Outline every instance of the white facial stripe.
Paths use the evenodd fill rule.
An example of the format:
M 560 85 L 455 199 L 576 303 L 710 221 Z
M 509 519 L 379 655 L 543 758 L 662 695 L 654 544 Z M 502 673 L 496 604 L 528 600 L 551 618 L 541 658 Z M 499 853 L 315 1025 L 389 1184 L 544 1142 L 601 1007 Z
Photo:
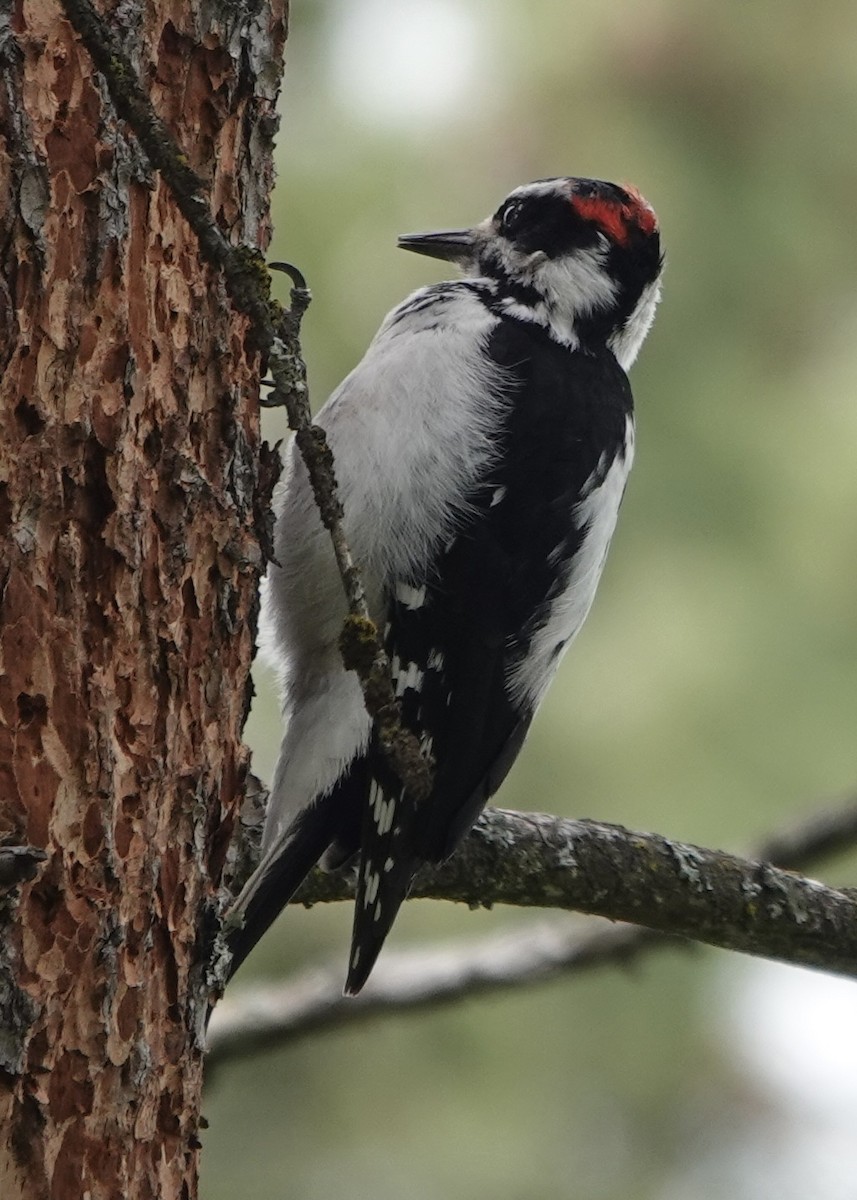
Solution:
M 538 322 L 549 326 L 554 337 L 561 343 L 573 348 L 580 344 L 575 332 L 575 322 L 611 305 L 616 298 L 617 286 L 604 268 L 608 249 L 603 243 L 554 259 L 549 259 L 542 253 L 523 255 L 501 240 L 499 244 L 499 256 L 505 269 L 525 285 L 533 287 L 543 299 L 535 307 L 510 297 L 503 301 L 501 306 L 505 312 L 520 319 Z
M 660 299 L 661 291 L 660 278 L 645 287 L 636 306 L 625 325 L 610 336 L 607 343 L 622 368 L 627 371 L 634 362 L 654 319 L 656 307 Z

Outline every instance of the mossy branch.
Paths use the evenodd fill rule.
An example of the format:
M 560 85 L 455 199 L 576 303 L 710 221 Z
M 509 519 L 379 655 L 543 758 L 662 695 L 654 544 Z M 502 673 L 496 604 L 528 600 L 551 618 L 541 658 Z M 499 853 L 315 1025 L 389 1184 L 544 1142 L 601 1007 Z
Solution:
M 342 964 L 314 968 L 273 984 L 231 990 L 216 1012 L 209 1030 L 209 1070 L 232 1058 L 266 1050 L 304 1036 L 391 1013 L 417 1012 L 490 992 L 495 993 L 610 966 L 623 966 L 654 949 L 694 947 L 688 937 L 634 925 L 587 924 L 554 918 L 477 939 L 397 950 L 391 946 L 381 957 L 365 990 L 357 998 L 342 996 Z M 515 830 L 513 846 L 506 843 L 516 817 L 521 816 L 524 842 L 538 858 L 542 850 L 553 859 L 571 833 L 573 854 L 557 870 L 571 872 L 573 889 L 579 889 L 581 869 L 597 878 L 601 870 L 615 870 L 614 848 L 626 837 L 641 866 L 653 906 L 665 892 L 690 890 L 698 903 L 719 910 L 720 890 L 706 891 L 708 852 L 671 843 L 667 861 L 672 879 L 667 882 L 656 872 L 649 888 L 647 837 L 614 828 L 540 817 L 535 826 L 522 814 L 486 812 L 474 849 L 481 869 L 490 869 L 490 861 L 482 863 L 487 845 L 513 862 L 508 875 L 518 877 L 527 905 L 536 901 L 539 891 L 525 884 L 532 868 L 519 872 L 514 863 L 521 829 Z M 849 921 L 854 892 L 829 889 L 761 863 L 774 863 L 780 868 L 805 869 L 857 845 L 857 801 L 848 804 L 823 809 L 757 846 L 751 860 L 713 854 L 711 868 L 716 878 L 725 857 L 743 880 L 744 897 L 786 874 L 790 896 L 808 896 L 815 911 L 832 911 Z M 847 955 L 839 968 L 830 962 L 824 948 L 830 926 L 823 918 L 821 936 L 803 928 L 803 905 L 790 909 L 775 886 L 767 895 L 773 900 L 772 922 L 779 927 L 770 942 L 759 937 L 754 952 L 804 964 L 807 941 L 814 942 L 814 965 L 853 976 L 854 963 Z M 336 882 L 345 896 L 350 893 L 341 880 L 319 873 L 308 880 L 301 895 L 306 903 L 332 897 L 329 884 Z M 454 898 L 469 898 L 455 881 L 470 875 L 470 845 L 466 843 L 451 864 Z M 448 895 L 443 873 L 426 872 L 420 882 L 421 895 Z M 790 943 L 796 923 L 801 929 L 802 950 L 794 957 L 781 951 Z M 734 933 L 727 929 L 710 941 L 717 946 L 735 942 Z M 546 823 L 558 825 L 559 844 L 551 833 L 543 842 Z M 591 851 L 596 856 L 593 867 L 580 867 Z M 693 858 L 695 877 L 688 876 L 688 850 Z M 658 858 L 668 843 L 654 838 Z M 497 835 L 485 833 L 497 817 Z M 556 873 L 550 901 L 555 905 Z M 586 837 L 574 838 L 582 826 Z M 757 895 L 749 907 L 759 909 Z M 602 863 L 603 850 L 612 866 Z

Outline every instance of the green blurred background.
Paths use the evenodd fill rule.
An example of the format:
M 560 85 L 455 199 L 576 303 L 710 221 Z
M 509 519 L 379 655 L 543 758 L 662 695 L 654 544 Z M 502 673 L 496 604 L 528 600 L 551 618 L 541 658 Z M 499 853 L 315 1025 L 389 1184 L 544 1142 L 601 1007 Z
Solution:
M 857 6 L 846 0 L 640 0 L 528 0 L 294 0 L 280 139 L 273 254 L 298 262 L 315 291 L 304 340 L 317 404 L 356 362 L 388 308 L 444 268 L 394 249 L 397 232 L 468 224 L 490 212 L 514 185 L 545 175 L 578 174 L 634 182 L 659 212 L 668 261 L 663 306 L 632 377 L 638 409 L 637 459 L 599 598 L 498 801 L 503 805 L 602 818 L 704 844 L 737 848 L 852 787 L 857 779 L 857 556 L 855 550 L 857 407 Z M 705 952 L 652 956 L 627 974 L 613 970 L 410 1018 L 389 1019 L 326 1035 L 218 1072 L 207 1094 L 203 1192 L 206 1200 L 504 1198 L 663 1200 L 852 1200 L 857 1194 L 857 989 L 803 973 Z M 288 912 L 243 971 L 235 988 L 333 958 L 345 968 L 351 914 L 344 907 Z M 534 920 L 517 912 L 475 913 L 434 902 L 406 905 L 391 941 L 398 946 Z M 262 667 L 249 732 L 257 772 L 269 779 L 278 740 L 278 703 Z M 830 882 L 856 882 L 854 859 L 824 868 Z M 274 414 L 265 418 L 269 440 L 285 435 Z

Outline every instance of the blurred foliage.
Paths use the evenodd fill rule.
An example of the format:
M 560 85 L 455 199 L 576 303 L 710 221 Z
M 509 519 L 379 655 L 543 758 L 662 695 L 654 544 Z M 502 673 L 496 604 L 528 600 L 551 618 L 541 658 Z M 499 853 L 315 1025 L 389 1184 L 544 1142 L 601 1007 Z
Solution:
M 668 259 L 664 302 L 632 378 L 638 409 L 637 461 L 598 600 L 499 799 L 502 804 L 613 820 L 690 840 L 739 848 L 857 780 L 857 560 L 854 531 L 857 502 L 857 240 L 854 235 L 857 8 L 843 0 L 754 0 L 744 6 L 707 0 L 621 2 L 545 0 L 294 0 L 282 124 L 273 254 L 297 261 L 315 290 L 304 342 L 317 404 L 357 361 L 385 312 L 411 289 L 442 275 L 442 267 L 395 250 L 396 232 L 465 224 L 485 216 L 518 182 L 564 173 L 634 181 L 659 212 Z M 654 957 L 629 976 L 613 972 L 310 1040 L 219 1074 L 207 1099 L 204 1194 L 208 1200 L 353 1197 L 676 1199 L 808 1194 L 765 1190 L 765 1154 L 741 1177 L 721 1169 L 737 1114 L 763 1145 L 773 1111 L 743 1067 L 721 1016 L 725 954 Z M 318 910 L 282 918 L 237 983 L 335 955 L 345 968 L 350 913 Z M 526 919 L 520 913 L 473 914 L 444 905 L 412 904 L 396 926 L 398 944 Z M 269 776 L 278 738 L 277 700 L 263 670 L 249 732 L 259 773 Z M 857 1193 L 857 1163 L 842 1164 L 843 1197 Z M 423 102 L 408 90 L 408 73 L 428 75 Z M 832 881 L 854 881 L 853 863 L 826 873 Z M 385 72 L 406 82 L 384 99 Z M 274 414 L 266 436 L 285 435 Z M 407 19 L 413 36 L 393 37 Z

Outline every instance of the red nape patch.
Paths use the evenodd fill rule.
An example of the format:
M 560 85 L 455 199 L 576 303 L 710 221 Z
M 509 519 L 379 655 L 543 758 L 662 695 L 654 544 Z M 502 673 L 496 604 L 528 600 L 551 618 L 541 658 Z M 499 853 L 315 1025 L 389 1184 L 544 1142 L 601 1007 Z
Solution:
M 627 225 L 627 206 L 611 202 L 603 198 L 591 196 L 574 196 L 570 197 L 572 206 L 581 218 L 594 222 L 614 241 L 620 245 L 625 245 L 629 237 Z
M 629 226 L 634 225 L 648 236 L 657 230 L 657 220 L 654 212 L 636 189 L 629 187 L 625 187 L 629 202 L 622 203 L 598 196 L 571 196 L 571 203 L 578 215 L 584 219 L 593 221 L 617 244 L 625 246 L 629 239 Z
M 645 235 L 651 235 L 657 230 L 658 224 L 655 212 L 637 189 L 631 185 L 624 184 L 624 189 L 628 195 L 631 203 L 626 206 L 629 216 Z

